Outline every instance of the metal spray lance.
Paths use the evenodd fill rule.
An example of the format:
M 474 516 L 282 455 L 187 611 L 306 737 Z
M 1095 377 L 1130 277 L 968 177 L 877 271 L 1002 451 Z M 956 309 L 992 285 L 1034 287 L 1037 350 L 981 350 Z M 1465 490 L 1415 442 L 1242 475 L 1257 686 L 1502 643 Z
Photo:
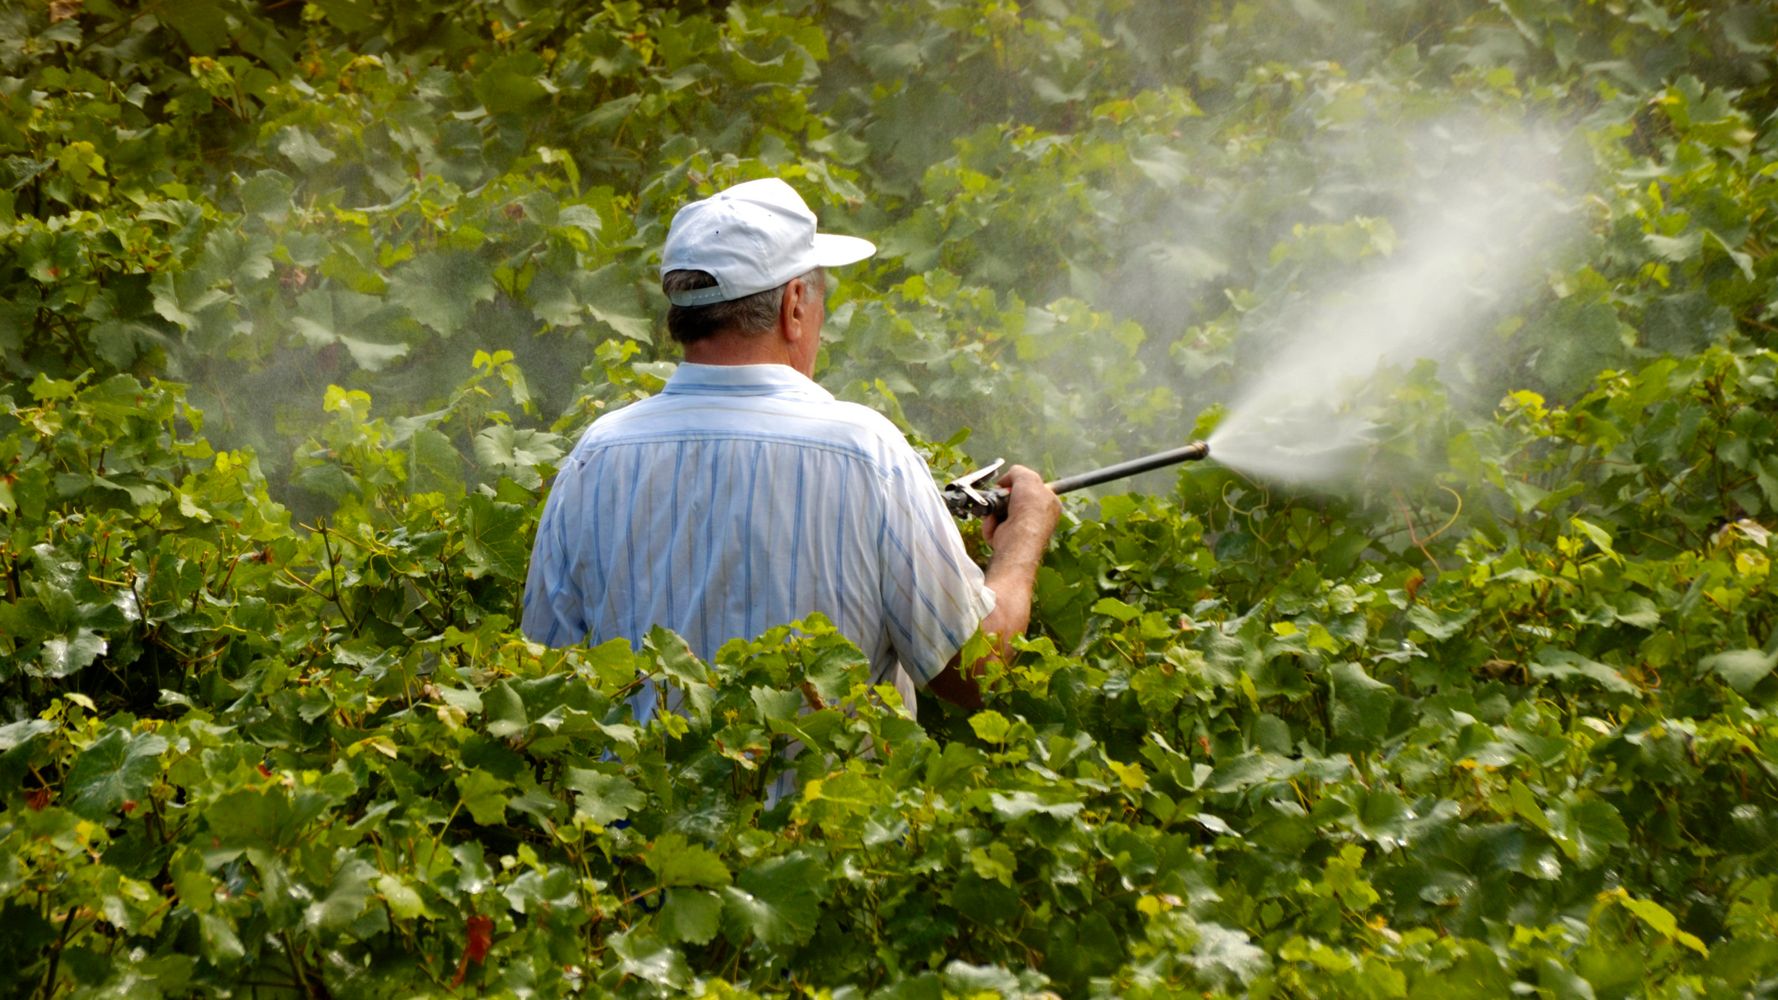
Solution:
M 1005 489 L 986 485 L 1005 462 L 999 458 L 994 463 L 951 481 L 942 489 L 944 499 L 953 516 L 960 518 L 993 516 L 1004 518 L 1007 512 L 1008 494 Z M 1185 446 L 1151 454 L 1047 483 L 1052 492 L 1061 494 L 1171 465 L 1207 458 L 1210 449 L 1207 442 L 1197 441 Z

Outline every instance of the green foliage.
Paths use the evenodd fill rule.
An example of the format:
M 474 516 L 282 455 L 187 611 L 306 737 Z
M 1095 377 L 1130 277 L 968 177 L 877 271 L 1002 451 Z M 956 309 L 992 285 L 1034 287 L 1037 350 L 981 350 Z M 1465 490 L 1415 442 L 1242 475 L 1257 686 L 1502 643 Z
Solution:
M 33 0 L 0 9 L 0 923 L 14 983 L 46 995 L 800 994 L 831 997 L 1292 995 L 1766 995 L 1778 981 L 1774 883 L 1778 830 L 1778 611 L 1769 588 L 1778 467 L 1763 447 L 1778 411 L 1773 296 L 1774 14 L 1759 2 L 1464 0 L 1073 4 L 1062 2 L 543 4 L 528 0 L 120 5 Z M 786 176 L 833 229 L 873 235 L 885 252 L 834 277 L 822 378 L 927 436 L 940 474 L 994 449 L 1058 473 L 1212 429 L 1229 394 L 1276 351 L 1300 299 L 1392 257 L 1412 180 L 1482 162 L 1493 135 L 1450 122 L 1553 118 L 1589 169 L 1557 193 L 1585 230 L 1493 329 L 1494 364 L 1512 390 L 1481 417 L 1462 405 L 1475 372 L 1395 371 L 1373 382 L 1375 487 L 1334 499 L 1248 481 L 1208 463 L 1068 518 L 1039 578 L 1036 626 L 977 714 L 902 706 L 864 683 L 862 655 L 818 620 L 732 643 L 702 664 L 675 638 L 549 652 L 513 629 L 542 491 L 586 421 L 657 389 L 670 367 L 648 265 L 678 204 L 741 178 Z M 641 684 L 682 690 L 682 711 L 638 726 L 625 699 Z

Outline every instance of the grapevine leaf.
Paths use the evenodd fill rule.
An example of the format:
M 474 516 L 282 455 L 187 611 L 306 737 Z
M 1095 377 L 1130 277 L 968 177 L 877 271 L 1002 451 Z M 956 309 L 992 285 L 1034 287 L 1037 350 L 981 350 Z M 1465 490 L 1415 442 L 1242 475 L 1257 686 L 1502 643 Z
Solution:
M 295 185 L 288 176 L 276 170 L 266 169 L 241 182 L 240 193 L 243 208 L 246 213 L 270 223 L 281 223 L 291 211 Z
M 168 749 L 168 742 L 158 735 L 131 735 L 120 729 L 112 729 L 80 753 L 66 776 L 63 791 L 66 806 L 80 816 L 97 821 L 107 819 L 127 802 L 141 797 L 147 792 L 160 770 L 158 757 Z
M 1121 622 L 1129 622 L 1140 616 L 1142 610 L 1116 598 L 1107 597 L 1097 600 L 1090 609 L 1095 613 L 1107 615 Z
M 276 146 L 278 152 L 285 156 L 302 174 L 315 171 L 336 159 L 337 154 L 323 145 L 312 133 L 298 126 L 288 126 L 280 131 Z
M 383 874 L 378 877 L 375 884 L 377 892 L 389 907 L 391 913 L 397 920 L 410 920 L 426 914 L 427 909 L 419 893 L 395 875 Z
M 209 830 L 219 848 L 232 848 L 283 845 L 293 836 L 296 817 L 289 798 L 280 788 L 236 788 L 220 796 L 204 813 Z
M 586 275 L 580 282 L 580 293 L 592 317 L 621 335 L 637 341 L 647 341 L 652 337 L 653 325 L 640 311 L 636 301 L 636 291 L 631 276 L 615 264 L 608 264 Z
M 521 111 L 548 96 L 542 75 L 544 67 L 540 57 L 531 52 L 521 52 L 496 59 L 475 76 L 474 90 L 475 96 L 487 110 L 496 114 Z
M 1705 658 L 1701 664 L 1704 669 L 1718 674 L 1735 690 L 1743 694 L 1748 693 L 1778 665 L 1778 654 L 1769 654 L 1757 649 L 1743 649 L 1721 652 Z
M 724 899 L 712 892 L 687 888 L 670 891 L 660 911 L 658 923 L 662 935 L 670 942 L 702 945 L 710 942 L 719 932 Z
M 26 670 L 33 675 L 54 679 L 65 678 L 86 668 L 108 651 L 108 640 L 93 629 L 83 627 L 68 635 L 58 636 L 44 640 L 36 665 Z
M 1079 814 L 1083 807 L 1081 802 L 1051 802 L 1034 792 L 1021 790 L 1007 793 L 995 792 L 988 797 L 993 813 L 1002 820 L 1017 820 L 1034 814 L 1038 814 L 1065 819 Z
M 509 800 L 508 783 L 484 770 L 477 769 L 455 778 L 462 805 L 468 810 L 476 823 L 486 826 L 494 826 L 503 822 Z
M 721 887 L 731 884 L 731 875 L 727 867 L 716 854 L 703 846 L 692 844 L 681 834 L 669 833 L 657 839 L 644 856 L 644 862 L 664 886 L 696 886 Z
M 485 263 L 468 251 L 440 251 L 421 256 L 397 269 L 389 279 L 388 299 L 405 309 L 414 319 L 445 337 L 451 337 L 467 328 L 475 305 L 493 301 L 497 293 L 497 288 Z
M 1698 937 L 1680 929 L 1677 920 L 1669 910 L 1654 901 L 1637 898 L 1620 889 L 1616 897 L 1619 903 L 1651 929 L 1662 936 L 1673 940 L 1707 957 L 1708 949 Z
M 825 883 L 825 874 L 819 861 L 808 855 L 792 854 L 762 862 L 744 871 L 736 885 L 723 889 L 724 909 L 730 925 L 751 933 L 767 944 L 777 946 L 802 944 L 814 933 L 819 913 L 819 888 Z
M 1192 964 L 1213 984 L 1246 984 L 1265 972 L 1269 964 L 1264 950 L 1256 946 L 1248 935 L 1240 930 L 1213 923 L 1196 923 L 1195 928 L 1197 938 L 1189 957 Z
M 477 707 L 485 711 L 488 733 L 499 738 L 512 738 L 521 735 L 529 724 L 528 715 L 522 698 L 509 682 L 503 680 L 484 692 Z
M 624 776 L 591 769 L 571 768 L 566 772 L 565 785 L 576 793 L 575 815 L 593 824 L 603 826 L 619 821 L 646 805 L 647 797 Z
M 473 494 L 465 499 L 462 510 L 463 539 L 465 552 L 470 561 L 469 572 L 472 577 L 491 576 L 512 580 L 523 580 L 530 550 L 529 539 L 525 536 L 526 512 L 520 505 L 502 502 L 481 494 Z
M 585 317 L 585 308 L 576 293 L 576 286 L 570 278 L 555 271 L 545 271 L 538 274 L 527 290 L 527 298 L 533 312 L 540 321 L 555 327 L 569 328 L 581 325 Z
M 1510 786 L 1510 794 L 1514 812 L 1539 830 L 1549 834 L 1551 828 L 1551 824 L 1536 796 L 1526 784 L 1515 779 Z
M 1343 661 L 1330 669 L 1331 716 L 1334 730 L 1345 745 L 1355 748 L 1371 748 L 1379 744 L 1388 733 L 1397 695 L 1394 688 L 1369 676 L 1359 664 Z
M 500 424 L 482 430 L 474 439 L 474 451 L 478 461 L 487 467 L 514 474 L 514 479 L 533 489 L 542 482 L 535 468 L 557 461 L 564 452 L 561 439 L 556 435 L 531 429 L 518 429 L 509 424 Z
M 198 914 L 199 942 L 206 961 L 219 966 L 228 966 L 240 961 L 245 955 L 245 948 L 232 924 L 226 917 L 218 913 L 206 912 Z
M 372 880 L 379 874 L 373 864 L 355 856 L 349 860 L 335 873 L 324 897 L 310 904 L 305 911 L 303 917 L 304 925 L 313 930 L 332 931 L 341 929 L 354 922 L 372 898 Z
M 1610 849 L 1629 844 L 1629 830 L 1617 809 L 1601 798 L 1588 798 L 1577 802 L 1559 801 L 1551 811 L 1551 833 L 1567 854 L 1585 868 L 1592 868 L 1604 863 Z
M 1611 692 L 1641 697 L 1641 691 L 1614 668 L 1569 650 L 1546 646 L 1539 649 L 1530 666 L 1531 673 L 1536 677 L 1558 680 L 1577 678 L 1588 680 Z
M 683 991 L 692 976 L 683 955 L 648 931 L 643 925 L 611 936 L 606 940 L 618 959 L 617 968 L 624 976 L 633 977 L 660 987 L 670 988 L 675 993 Z
M 18 748 L 28 746 L 43 735 L 55 731 L 57 724 L 43 719 L 27 719 L 0 726 L 0 753 L 9 753 Z
M 970 719 L 970 726 L 979 738 L 986 742 L 998 744 L 1004 742 L 1012 724 L 996 710 L 986 710 L 975 713 Z
M 213 53 L 229 40 L 229 29 L 227 16 L 217 0 L 186 0 L 166 11 L 163 15 L 167 23 L 184 41 L 193 52 L 200 54 Z

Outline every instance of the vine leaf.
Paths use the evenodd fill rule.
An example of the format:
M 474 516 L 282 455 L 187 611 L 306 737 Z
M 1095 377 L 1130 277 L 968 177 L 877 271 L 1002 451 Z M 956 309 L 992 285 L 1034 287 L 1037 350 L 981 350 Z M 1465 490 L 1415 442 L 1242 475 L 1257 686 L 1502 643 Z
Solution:
M 64 801 L 77 815 L 96 821 L 107 819 L 128 801 L 139 798 L 147 792 L 159 771 L 158 757 L 168 749 L 167 740 L 155 735 L 134 736 L 121 729 L 112 729 L 81 753 L 68 773 L 64 786 Z
M 1722 652 L 1708 657 L 1701 662 L 1703 667 L 1718 674 L 1736 691 L 1743 694 L 1748 693 L 1778 665 L 1778 655 L 1766 653 L 1756 649 L 1743 649 Z
M 751 933 L 767 944 L 776 946 L 801 944 L 813 935 L 819 915 L 819 888 L 824 884 L 825 874 L 819 860 L 805 854 L 795 853 L 763 862 L 742 873 L 737 885 L 724 889 L 724 910 L 729 931 Z

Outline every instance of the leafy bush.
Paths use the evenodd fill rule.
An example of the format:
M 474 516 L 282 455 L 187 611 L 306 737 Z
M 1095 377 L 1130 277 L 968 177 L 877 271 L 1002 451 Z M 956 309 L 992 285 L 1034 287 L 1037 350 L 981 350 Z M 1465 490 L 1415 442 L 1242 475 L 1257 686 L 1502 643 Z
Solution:
M 1407 1 L 1192 5 L 924 0 L 906 5 L 471 2 L 125 5 L 57 0 L 0 11 L 0 683 L 0 946 L 21 995 L 545 993 L 878 996 L 1468 995 L 1766 995 L 1778 980 L 1773 891 L 1778 800 L 1778 619 L 1768 585 L 1778 468 L 1762 446 L 1774 418 L 1771 13 L 1760 4 Z M 1040 575 L 1036 626 L 978 714 L 904 705 L 864 684 L 859 653 L 818 620 L 776 629 L 699 663 L 676 638 L 547 652 L 513 630 L 529 539 L 554 465 L 590 418 L 655 390 L 670 366 L 648 263 L 682 200 L 765 173 L 788 177 L 834 230 L 876 235 L 885 253 L 837 276 L 822 377 L 923 435 L 939 476 L 996 450 L 1058 472 L 1208 433 L 1280 349 L 1304 300 L 1394 258 L 1419 179 L 1465 170 L 1490 144 L 1450 122 L 1554 119 L 1587 168 L 1552 185 L 1583 236 L 1537 266 L 1532 292 L 1489 318 L 1488 364 L 1384 371 L 1348 403 L 1376 425 L 1361 487 L 1328 497 L 1205 465 L 1075 509 Z M 624 699 L 640 683 L 684 688 L 686 711 L 637 726 Z

